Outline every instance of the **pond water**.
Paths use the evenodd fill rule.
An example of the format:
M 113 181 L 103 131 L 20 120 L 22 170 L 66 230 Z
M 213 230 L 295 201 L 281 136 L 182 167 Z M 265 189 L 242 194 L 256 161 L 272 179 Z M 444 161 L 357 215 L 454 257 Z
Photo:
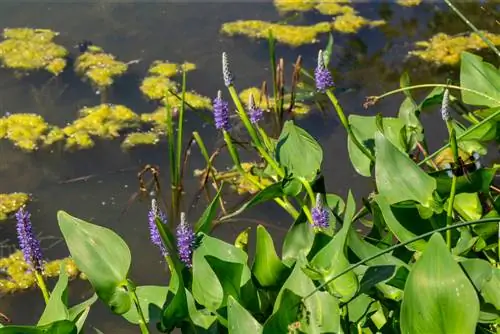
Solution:
M 258 19 L 276 21 L 280 18 L 272 3 L 196 2 L 187 4 L 123 3 L 102 1 L 83 3 L 17 3 L 1 2 L 0 7 L 0 28 L 25 26 L 52 29 L 61 33 L 57 41 L 68 48 L 86 38 L 125 61 L 140 59 L 139 63 L 131 66 L 127 74 L 117 80 L 109 97 L 109 102 L 126 105 L 136 112 L 152 112 L 155 106 L 142 97 L 138 87 L 150 64 L 157 59 L 179 62 L 186 61 L 194 62 L 199 68 L 188 75 L 188 87 L 206 96 L 214 96 L 222 84 L 220 69 L 220 55 L 222 51 L 229 52 L 239 88 L 259 85 L 264 78 L 269 80 L 266 43 L 253 41 L 243 37 L 233 38 L 219 35 L 222 23 L 239 19 Z M 133 203 L 121 219 L 120 214 L 130 196 L 138 189 L 136 174 L 146 163 L 159 164 L 165 173 L 167 165 L 166 144 L 124 152 L 120 149 L 119 142 L 101 142 L 93 149 L 71 153 L 41 151 L 30 154 L 21 152 L 9 142 L 3 140 L 0 144 L 0 192 L 22 191 L 32 193 L 35 199 L 29 206 L 36 231 L 41 234 L 46 259 L 67 256 L 67 248 L 62 242 L 56 219 L 57 210 L 62 209 L 76 216 L 113 229 L 126 240 L 133 253 L 131 277 L 137 284 L 165 284 L 167 280 L 159 252 L 149 242 L 146 218 L 148 207 L 143 203 Z M 388 26 L 362 30 L 356 34 L 335 34 L 334 61 L 336 83 L 342 88 L 339 98 L 347 113 L 395 115 L 403 98 L 399 96 L 381 102 L 366 111 L 362 106 L 366 96 L 375 95 L 398 87 L 400 74 L 407 69 L 414 83 L 443 82 L 448 77 L 457 79 L 456 71 L 439 70 L 419 62 L 404 60 L 414 41 L 428 38 L 437 32 L 459 33 L 467 30 L 465 25 L 445 8 L 433 3 L 426 3 L 414 8 L 405 8 L 392 3 L 356 4 L 356 8 L 364 17 L 389 20 Z M 0 69 L 0 114 L 25 112 L 41 114 L 50 123 L 63 125 L 75 118 L 80 107 L 99 104 L 100 98 L 69 69 L 54 81 L 40 72 L 20 79 L 7 69 Z M 324 171 L 328 192 L 345 197 L 351 188 L 359 199 L 373 189 L 370 181 L 357 175 L 348 161 L 345 132 L 332 112 L 329 116 L 315 112 L 297 122 L 321 142 L 324 152 Z M 37 290 L 0 298 L 0 312 L 7 314 L 17 324 L 34 324 L 43 310 L 43 300 Z M 87 328 L 96 328 L 105 333 L 135 333 L 139 331 L 97 303 L 90 312 Z M 245 218 L 268 223 L 277 243 L 291 222 L 288 216 L 271 202 L 244 214 Z M 279 45 L 277 52 L 290 64 L 300 53 L 304 58 L 304 65 L 311 69 L 314 65 L 318 48 L 326 43 L 326 35 L 319 44 L 294 48 Z M 186 116 L 186 133 L 197 130 L 206 141 L 209 150 L 214 149 L 221 140 L 212 127 L 206 125 L 192 113 Z M 445 128 L 433 115 L 423 115 L 432 148 L 440 146 L 445 135 Z M 193 168 L 203 168 L 203 158 L 194 148 L 185 182 L 186 194 L 195 194 L 199 181 L 192 174 Z M 255 224 L 246 221 L 224 226 L 215 232 L 230 242 L 246 226 Z M 90 290 L 87 282 L 75 281 L 70 286 L 70 299 L 75 303 L 89 296 Z M 0 228 L 1 245 L 16 244 L 14 221 L 6 221 Z M 189 210 L 189 220 L 195 221 L 206 204 L 202 199 L 198 206 Z M 61 184 L 61 181 L 88 175 L 95 175 L 86 181 Z M 307 14 L 298 23 L 317 22 L 317 15 Z M 223 156 L 216 162 L 219 168 L 230 165 L 228 158 Z M 7 256 L 10 248 L 2 247 L 0 256 Z M 71 49 L 72 56 L 76 56 L 77 49 Z

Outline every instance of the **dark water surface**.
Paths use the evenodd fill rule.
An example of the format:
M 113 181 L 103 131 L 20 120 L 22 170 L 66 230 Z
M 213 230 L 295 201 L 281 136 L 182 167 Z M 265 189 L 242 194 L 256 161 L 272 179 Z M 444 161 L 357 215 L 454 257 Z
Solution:
M 220 71 L 220 55 L 222 51 L 229 52 L 239 88 L 258 86 L 263 79 L 269 80 L 266 43 L 253 41 L 246 38 L 231 38 L 219 35 L 221 23 L 238 19 L 279 20 L 279 15 L 271 3 L 192 3 L 188 4 L 116 3 L 102 1 L 98 3 L 0 3 L 0 28 L 19 27 L 49 28 L 62 33 L 56 40 L 76 56 L 76 49 L 69 49 L 80 40 L 88 39 L 123 60 L 142 59 L 139 64 L 131 65 L 127 74 L 118 79 L 109 97 L 109 102 L 126 105 L 138 113 L 154 111 L 155 106 L 142 97 L 138 87 L 152 61 L 159 59 L 177 62 L 188 61 L 196 63 L 198 69 L 188 75 L 188 87 L 206 96 L 213 96 L 223 86 Z M 146 163 L 158 163 L 167 172 L 166 144 L 122 153 L 118 142 L 99 142 L 94 149 L 71 153 L 42 151 L 31 154 L 20 152 L 9 142 L 3 140 L 0 144 L 0 192 L 22 191 L 32 193 L 36 200 L 29 205 L 36 230 L 45 238 L 42 242 L 47 260 L 67 256 L 67 248 L 62 242 L 56 219 L 57 210 L 62 209 L 76 216 L 113 229 L 125 239 L 133 254 L 131 277 L 138 285 L 166 284 L 167 280 L 159 252 L 149 242 L 146 219 L 147 204 L 133 203 L 122 220 L 117 218 L 129 198 L 137 189 L 136 173 Z M 375 95 L 398 87 L 400 73 L 408 70 L 414 83 L 443 82 L 446 77 L 457 78 L 457 72 L 436 69 L 416 61 L 407 62 L 405 58 L 414 41 L 426 39 L 439 31 L 458 33 L 468 29 L 445 8 L 429 2 L 415 8 L 406 8 L 393 4 L 375 2 L 355 5 L 363 16 L 373 19 L 385 19 L 390 22 L 387 26 L 373 29 L 363 29 L 357 34 L 334 34 L 336 43 L 333 60 L 337 85 L 350 89 L 338 96 L 347 113 L 396 115 L 403 97 L 397 96 L 383 101 L 366 111 L 362 106 L 366 96 Z M 69 69 L 55 80 L 48 81 L 49 76 L 40 72 L 18 80 L 10 70 L 0 68 L 0 114 L 25 112 L 41 114 L 51 123 L 62 125 L 74 119 L 81 107 L 99 104 L 99 97 Z M 316 112 L 297 122 L 321 142 L 324 152 L 324 171 L 328 192 L 346 196 L 350 188 L 358 197 L 366 196 L 373 186 L 368 180 L 357 175 L 348 160 L 345 132 L 335 117 Z M 0 298 L 0 312 L 7 314 L 17 324 L 35 324 L 43 309 L 43 301 L 38 290 Z M 99 301 L 91 310 L 87 325 L 89 329 L 95 327 L 105 333 L 138 333 L 138 328 L 113 315 Z M 276 204 L 268 203 L 246 213 L 244 217 L 267 222 L 278 242 L 292 221 Z M 310 45 L 294 49 L 284 46 L 278 47 L 278 54 L 291 64 L 300 53 L 304 58 L 304 65 L 310 68 L 314 66 L 318 48 L 326 44 L 326 36 L 319 45 Z M 214 149 L 220 140 L 214 129 L 188 112 L 184 133 L 197 130 L 205 140 L 209 150 Z M 446 128 L 432 116 L 424 115 L 424 121 L 433 149 L 441 145 Z M 193 194 L 199 185 L 191 170 L 203 167 L 203 158 L 194 148 L 184 186 L 188 195 Z M 70 285 L 70 299 L 75 303 L 91 295 L 87 282 L 75 281 Z M 221 227 L 216 234 L 231 242 L 248 223 L 243 222 Z M 0 226 L 0 239 L 12 244 L 16 243 L 14 221 L 9 221 Z M 85 182 L 58 185 L 59 181 L 92 174 L 98 175 Z M 197 207 L 189 211 L 189 220 L 195 221 L 206 204 L 202 199 Z M 307 14 L 298 23 L 319 21 L 319 15 Z M 220 168 L 229 165 L 229 158 L 222 156 L 217 163 Z M 8 255 L 8 249 L 0 249 L 2 257 Z

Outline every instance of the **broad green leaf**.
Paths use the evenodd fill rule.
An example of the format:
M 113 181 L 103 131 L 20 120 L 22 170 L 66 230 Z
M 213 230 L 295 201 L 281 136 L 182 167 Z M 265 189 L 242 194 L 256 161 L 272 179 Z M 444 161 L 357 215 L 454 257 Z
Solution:
M 405 242 L 417 236 L 410 231 L 405 228 L 395 217 L 387 200 L 384 195 L 378 194 L 375 197 L 375 201 L 378 205 L 387 226 L 397 239 L 402 242 Z M 421 239 L 405 246 L 409 249 L 421 251 L 425 250 L 426 244 L 425 240 Z
M 323 158 L 323 153 L 321 147 L 316 140 L 312 137 L 304 130 L 298 126 L 294 125 L 293 121 L 286 121 L 279 138 L 276 150 L 276 158 L 280 165 L 286 168 L 297 177 L 303 177 L 309 180 L 312 180 L 320 169 Z
M 190 292 L 186 288 L 185 293 L 187 298 L 187 302 L 189 314 L 189 317 L 193 323 L 197 326 L 202 328 L 206 330 L 210 328 L 217 318 L 217 316 L 211 313 L 206 309 L 198 310 L 195 303 L 194 299 Z
M 183 267 L 179 261 L 179 260 L 172 257 L 167 257 L 168 263 L 171 274 L 167 296 L 161 312 L 161 321 L 158 326 L 165 332 L 171 331 L 189 315 L 185 285 L 182 273 Z
M 353 132 L 357 139 L 369 149 L 373 154 L 374 150 L 374 137 L 377 130 L 376 120 L 376 116 L 369 116 L 349 115 L 349 122 L 352 128 Z M 366 156 L 352 141 L 350 137 L 348 139 L 348 148 L 349 156 L 354 168 L 360 175 L 368 177 L 371 175 L 371 161 Z M 402 119 L 387 117 L 383 117 L 384 130 L 389 139 L 397 146 L 398 146 L 404 151 L 404 147 L 400 142 L 400 132 L 404 125 Z
M 348 316 L 350 322 L 354 322 L 360 327 L 364 327 L 366 323 L 370 318 L 374 314 L 378 311 L 380 307 L 374 299 L 365 294 L 361 294 L 348 303 L 348 309 L 349 313 Z
M 221 221 L 231 218 L 240 214 L 245 210 L 250 208 L 256 205 L 265 202 L 284 195 L 281 181 L 268 186 L 259 192 L 247 202 L 241 206 L 238 210 L 223 217 Z
M 343 225 L 341 229 L 331 240 L 327 245 L 318 252 L 310 262 L 309 267 L 322 275 L 322 282 L 326 282 L 347 268 L 350 264 L 347 258 L 347 249 L 346 242 L 351 223 L 352 217 L 355 209 L 354 200 L 350 192 Z M 359 286 L 356 274 L 351 270 L 336 279 L 327 285 L 328 292 L 345 302 L 354 296 L 357 291 Z
M 466 104 L 493 107 L 500 106 L 500 73 L 498 69 L 490 63 L 484 62 L 480 56 L 477 56 L 468 52 L 461 52 L 460 84 L 462 87 L 474 90 L 489 96 L 491 98 L 487 98 L 466 90 L 462 90 L 462 99 Z
M 65 269 L 66 261 L 62 261 L 60 265 L 59 276 L 58 280 L 52 292 L 51 292 L 49 300 L 42 315 L 39 320 L 37 326 L 47 325 L 54 322 L 62 320 L 69 320 L 69 315 L 67 307 L 68 299 L 67 291 L 68 283 L 68 275 Z
M 461 255 L 467 253 L 474 245 L 478 237 L 473 237 L 468 228 L 459 228 L 460 233 L 460 237 L 457 242 L 455 246 L 452 250 L 452 254 L 455 255 Z
M 467 259 L 460 263 L 477 290 L 479 291 L 485 302 L 494 306 L 500 315 L 500 269 L 494 267 L 486 261 L 481 259 Z
M 315 234 L 303 210 L 295 221 L 286 234 L 283 244 L 282 253 L 283 262 L 288 266 L 291 266 L 301 255 L 306 256 L 309 252 L 313 244 Z
M 150 319 L 157 321 L 161 320 L 161 311 L 164 303 L 167 297 L 168 287 L 164 286 L 139 286 L 136 288 L 136 292 L 139 302 L 139 304 L 142 310 L 146 323 L 150 323 Z M 139 324 L 140 317 L 135 307 L 131 307 L 128 312 L 127 312 L 122 315 L 125 319 L 131 323 L 135 324 Z
M 418 202 L 426 207 L 434 206 L 433 193 L 436 188 L 436 181 L 421 169 L 405 154 L 398 149 L 381 133 L 377 132 L 375 135 L 376 151 L 376 164 L 375 169 L 376 183 L 379 193 L 385 197 L 389 204 L 410 200 Z
M 263 226 L 259 225 L 257 228 L 256 237 L 256 246 L 255 259 L 252 268 L 252 272 L 260 286 L 265 287 L 276 287 L 282 282 L 288 270 L 288 268 L 282 263 L 275 250 L 274 243 L 271 236 Z
M 86 320 L 88 315 L 90 311 L 90 308 L 93 304 L 98 298 L 95 292 L 89 299 L 83 302 L 72 307 L 68 310 L 69 314 L 69 319 L 74 323 L 77 328 L 78 333 L 81 332 Z
M 96 291 L 97 295 L 111 308 L 113 312 L 120 314 L 126 312 L 130 306 L 130 300 L 127 294 L 122 292 L 118 287 L 126 280 L 131 261 L 131 256 L 129 248 L 126 244 L 116 233 L 109 229 L 86 222 L 70 215 L 63 211 L 59 211 L 57 216 L 60 228 L 72 256 L 78 268 L 85 274 Z
M 412 269 L 405 285 L 404 298 L 402 303 L 400 320 L 402 333 L 474 333 L 479 316 L 479 300 L 472 284 L 450 254 L 442 237 L 439 233 L 435 233 L 431 238 L 425 250 Z
M 445 89 L 442 87 L 434 87 L 431 91 L 422 101 L 419 105 L 418 107 L 419 111 L 422 111 L 427 108 L 436 105 L 441 105 L 444 92 Z M 450 101 L 454 98 L 451 93 L 450 96 Z
M 469 174 L 469 179 L 464 176 L 457 177 L 456 192 L 457 193 L 465 192 L 472 193 L 480 191 L 487 192 L 492 181 L 496 173 L 497 168 L 483 168 Z M 440 171 L 436 172 L 433 172 L 429 174 L 437 181 L 437 191 L 440 196 L 445 197 L 449 196 L 451 189 L 452 180 L 446 173 L 446 171 Z
M 255 320 L 252 315 L 233 298 L 230 296 L 228 300 L 228 328 L 229 334 L 233 334 L 248 333 L 257 334 L 262 333 L 263 327 L 260 323 Z
M 368 267 L 364 273 L 360 282 L 359 294 L 363 293 L 367 293 L 370 289 L 378 284 L 386 281 L 392 278 L 396 272 L 396 265 L 384 265 L 382 266 L 372 266 Z
M 251 228 L 252 227 L 247 227 L 246 229 L 239 233 L 235 240 L 234 244 L 237 248 L 241 249 L 245 252 L 247 252 L 248 248 L 249 235 Z
M 453 204 L 453 208 L 464 218 L 468 221 L 473 220 L 477 220 L 481 218 L 483 210 L 482 205 L 477 193 L 458 193 L 455 197 Z
M 216 275 L 221 285 L 223 292 L 223 299 L 221 304 L 221 308 L 227 305 L 227 298 L 230 296 L 240 301 L 241 297 L 241 278 L 244 267 L 243 263 L 225 261 L 209 255 L 204 257 Z
M 195 225 L 195 233 L 201 232 L 206 233 L 210 232 L 212 222 L 217 214 L 217 207 L 218 209 L 220 195 L 223 188 L 224 187 L 220 187 L 220 188 L 216 195 L 208 207 L 205 210 Z
M 296 178 L 291 177 L 293 178 L 287 178 L 283 180 L 283 192 L 285 195 L 294 197 L 298 195 L 299 195 L 302 190 L 302 183 Z
M 301 325 L 305 332 L 312 333 L 316 332 L 323 333 L 342 333 L 339 303 L 337 299 L 325 291 L 319 291 L 305 301 L 306 308 L 310 313 L 309 321 L 303 321 Z
M 483 118 L 489 117 L 493 115 L 496 115 L 492 117 L 492 121 L 496 121 L 496 122 L 500 121 L 500 107 L 495 107 L 493 108 L 481 109 L 474 111 L 474 115 L 479 116 Z
M 301 297 L 292 291 L 285 287 L 280 293 L 280 303 L 275 303 L 275 309 L 273 313 L 267 320 L 264 325 L 262 333 L 266 334 L 287 333 L 290 325 L 295 322 L 299 320 L 299 308 L 301 301 Z
M 466 141 L 474 141 L 485 142 L 490 141 L 495 139 L 497 134 L 497 122 L 493 120 L 486 122 L 484 122 L 479 126 L 473 130 L 462 136 L 460 140 L 461 142 Z M 461 134 L 458 130 L 456 134 Z
M 41 326 L 4 326 L 0 331 L 1 334 L 77 334 L 77 329 L 74 324 L 70 321 L 66 320 L 60 320 L 47 325 Z
M 246 265 L 248 258 L 247 254 L 240 249 L 232 245 L 207 235 L 203 235 L 201 245 L 194 251 L 193 258 L 193 272 L 192 293 L 195 300 L 200 304 L 204 306 L 211 311 L 216 311 L 222 305 L 224 297 L 223 287 L 216 274 L 207 261 L 205 256 L 209 255 L 217 258 L 220 260 L 228 262 L 239 263 L 243 265 L 243 269 L 240 280 L 240 287 L 246 284 L 251 277 L 250 270 Z

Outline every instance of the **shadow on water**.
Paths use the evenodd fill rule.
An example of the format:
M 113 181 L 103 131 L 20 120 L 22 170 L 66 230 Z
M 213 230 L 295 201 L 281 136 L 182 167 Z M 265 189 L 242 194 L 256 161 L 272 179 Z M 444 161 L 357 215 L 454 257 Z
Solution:
M 220 70 L 220 52 L 227 51 L 231 56 L 238 87 L 258 86 L 263 79 L 270 80 L 267 58 L 267 42 L 254 42 L 242 37 L 230 38 L 219 35 L 220 24 L 238 19 L 278 20 L 279 16 L 271 3 L 251 4 L 247 3 L 135 4 L 98 3 L 78 4 L 4 3 L 0 4 L 0 28 L 26 26 L 52 29 L 62 33 L 56 40 L 69 49 L 73 56 L 78 52 L 70 47 L 86 38 L 125 61 L 140 59 L 139 63 L 131 66 L 129 72 L 117 80 L 109 97 L 110 102 L 124 104 L 139 113 L 151 112 L 157 107 L 141 96 L 138 86 L 152 61 L 159 59 L 177 62 L 190 61 L 197 64 L 198 70 L 188 75 L 188 88 L 212 97 L 222 85 Z M 126 216 L 119 220 L 120 213 L 130 197 L 138 189 L 136 174 L 146 163 L 159 164 L 163 172 L 163 179 L 167 183 L 167 147 L 164 141 L 158 146 L 122 152 L 118 142 L 100 142 L 91 150 L 71 153 L 56 151 L 24 154 L 4 140 L 0 145 L 0 192 L 23 191 L 33 193 L 35 200 L 30 206 L 36 231 L 53 238 L 42 242 L 47 248 L 45 256 L 52 259 L 67 255 L 66 246 L 61 242 L 53 245 L 61 235 L 56 224 L 56 211 L 62 209 L 81 218 L 112 228 L 126 240 L 133 253 L 131 276 L 139 285 L 167 283 L 159 252 L 150 244 L 146 224 L 147 204 L 134 203 L 127 209 Z M 415 83 L 443 81 L 448 76 L 456 77 L 456 72 L 437 72 L 432 67 L 408 68 L 404 57 L 414 41 L 427 38 L 446 27 L 457 33 L 458 20 L 431 3 L 415 8 L 402 8 L 393 3 L 357 4 L 360 14 L 373 19 L 383 18 L 391 22 L 387 27 L 364 29 L 358 34 L 334 35 L 336 43 L 332 63 L 337 84 L 349 89 L 338 97 L 347 113 L 396 115 L 402 97 L 385 100 L 367 111 L 362 108 L 365 97 L 396 88 L 402 71 L 407 69 Z M 50 123 L 62 125 L 76 117 L 79 108 L 99 103 L 99 97 L 70 70 L 53 80 L 41 72 L 18 80 L 6 69 L 0 69 L 0 113 L 34 112 L 42 114 Z M 320 142 L 325 150 L 323 167 L 328 192 L 346 196 L 349 188 L 360 198 L 371 190 L 371 183 L 357 175 L 348 162 L 346 136 L 335 117 L 314 113 L 298 122 Z M 243 215 L 247 220 L 223 226 L 214 233 L 231 242 L 245 226 L 255 226 L 256 220 L 270 223 L 277 244 L 290 224 L 288 216 L 271 202 Z M 9 315 L 16 324 L 34 324 L 43 310 L 43 302 L 38 290 L 0 298 L 0 311 Z M 105 333 L 137 333 L 136 328 L 128 326 L 98 303 L 90 313 L 87 327 L 95 326 Z M 198 130 L 210 150 L 215 149 L 220 140 L 215 131 L 192 114 L 187 114 L 185 134 Z M 280 45 L 276 52 L 290 64 L 301 53 L 306 67 L 313 68 L 319 46 L 305 46 L 294 49 Z M 204 167 L 202 156 L 193 148 L 184 188 L 188 194 L 194 194 L 200 183 L 192 174 L 192 169 Z M 71 284 L 70 297 L 75 303 L 90 295 L 88 282 L 76 281 Z M 424 115 L 427 133 L 438 134 L 433 139 L 439 146 L 444 129 L 432 116 Z M 13 220 L 0 226 L 1 239 L 16 240 Z M 198 206 L 189 210 L 189 220 L 195 221 L 207 204 L 202 197 Z M 228 156 L 220 156 L 215 165 L 221 169 L 231 164 Z M 61 181 L 87 175 L 96 175 L 84 181 L 60 184 Z M 301 17 L 302 24 L 318 20 L 317 14 Z M 327 43 L 325 36 L 319 45 Z

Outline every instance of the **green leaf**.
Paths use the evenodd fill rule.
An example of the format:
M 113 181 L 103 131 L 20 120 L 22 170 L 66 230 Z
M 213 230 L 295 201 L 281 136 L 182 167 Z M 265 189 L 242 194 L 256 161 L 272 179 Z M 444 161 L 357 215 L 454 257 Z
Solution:
M 208 207 L 205 210 L 195 225 L 195 231 L 196 233 L 200 232 L 207 233 L 210 231 L 212 222 L 215 218 L 217 213 L 217 209 L 219 204 L 219 200 L 223 187 L 221 186 L 219 190 Z
M 242 273 L 240 279 L 240 287 L 244 286 L 250 279 L 251 275 L 250 270 L 246 264 L 248 259 L 247 254 L 239 248 L 215 238 L 203 234 L 201 245 L 193 252 L 193 272 L 192 293 L 195 300 L 200 304 L 204 306 L 209 310 L 214 312 L 222 305 L 224 298 L 224 291 L 220 281 L 215 272 L 205 258 L 208 254 L 220 260 L 228 262 L 238 263 L 243 265 Z
M 373 154 L 374 148 L 374 136 L 377 131 L 376 116 L 369 116 L 349 115 L 349 122 L 351 125 L 353 132 L 357 139 L 369 149 Z M 354 144 L 350 138 L 348 140 L 348 148 L 349 156 L 354 168 L 360 175 L 368 177 L 371 175 L 371 162 L 367 156 Z M 404 125 L 401 119 L 395 118 L 383 117 L 384 130 L 389 139 L 404 151 L 405 147 L 400 144 L 400 132 Z
M 70 215 L 63 211 L 59 211 L 57 216 L 60 228 L 72 256 L 78 268 L 85 274 L 96 291 L 97 295 L 110 307 L 112 311 L 118 314 L 125 313 L 130 308 L 130 299 L 126 293 L 118 288 L 125 282 L 130 267 L 131 257 L 130 250 L 126 244 L 116 233 L 109 229 L 86 222 Z
M 417 236 L 410 231 L 405 228 L 395 217 L 387 200 L 383 195 L 379 194 L 375 196 L 375 202 L 377 203 L 386 224 L 397 239 L 402 242 L 405 242 Z M 426 246 L 426 240 L 421 239 L 405 246 L 407 249 L 414 250 L 423 251 Z
M 223 299 L 221 304 L 221 308 L 227 305 L 227 298 L 230 296 L 240 301 L 241 278 L 244 266 L 242 263 L 225 261 L 209 255 L 204 257 L 216 275 L 222 287 L 223 293 Z
M 460 193 L 457 194 L 453 203 L 453 208 L 464 218 L 468 221 L 473 220 L 479 220 L 482 216 L 483 211 L 481 202 L 477 193 Z
M 263 334 L 289 333 L 288 332 L 289 325 L 298 320 L 299 307 L 301 302 L 301 297 L 288 289 L 283 289 L 280 293 L 280 303 L 275 303 L 275 309 L 273 313 L 267 320 L 264 325 L 263 330 Z
M 4 326 L 0 331 L 1 334 L 77 334 L 77 329 L 74 324 L 70 321 L 66 320 L 62 320 L 47 325 L 41 326 Z
M 162 286 L 139 286 L 136 288 L 136 292 L 139 302 L 139 304 L 142 310 L 146 323 L 150 323 L 150 319 L 158 321 L 161 319 L 161 312 L 163 305 L 166 300 L 168 291 L 168 287 Z M 137 311 L 136 307 L 131 307 L 128 312 L 124 313 L 122 316 L 129 322 L 134 324 L 138 324 L 140 320 L 140 317 Z
M 198 310 L 195 303 L 194 299 L 190 292 L 186 288 L 185 292 L 187 299 L 187 304 L 189 313 L 189 317 L 193 323 L 197 326 L 207 330 L 210 328 L 217 318 L 217 316 L 212 314 L 206 309 Z
M 159 326 L 163 332 L 170 332 L 177 326 L 189 315 L 185 285 L 182 273 L 183 268 L 179 260 L 172 257 L 167 258 L 170 271 L 172 274 L 169 284 L 169 289 L 166 300 L 163 306 L 161 317 L 161 322 Z
M 248 248 L 249 234 L 251 230 L 251 227 L 247 227 L 246 229 L 239 233 L 235 240 L 234 244 L 235 246 L 236 247 L 244 251 L 245 252 L 247 252 Z
M 283 192 L 285 195 L 294 197 L 298 195 L 302 190 L 302 183 L 296 178 L 291 177 L 293 178 L 287 178 L 283 180 Z
M 435 233 L 431 238 L 426 249 L 413 267 L 405 285 L 404 296 L 401 308 L 401 332 L 408 333 L 474 333 L 479 316 L 479 301 L 473 286 L 450 254 L 443 239 L 439 233 Z
M 389 280 L 395 275 L 396 271 L 396 265 L 384 265 L 382 266 L 372 266 L 368 267 L 364 273 L 360 283 L 359 294 L 369 292 L 370 289 L 378 284 Z
M 491 304 L 500 314 L 500 269 L 494 267 L 486 261 L 481 259 L 467 259 L 460 263 L 477 290 L 479 291 L 485 302 Z
M 280 165 L 285 167 L 297 177 L 303 177 L 309 180 L 312 180 L 320 169 L 323 158 L 323 153 L 321 147 L 314 138 L 310 136 L 307 132 L 298 126 L 294 125 L 293 121 L 286 121 L 279 138 L 276 150 L 276 157 Z
M 54 322 L 61 320 L 69 320 L 69 315 L 67 307 L 68 299 L 67 293 L 68 281 L 68 275 L 65 269 L 66 261 L 62 261 L 60 265 L 59 276 L 58 280 L 51 294 L 48 302 L 43 313 L 38 322 L 37 326 L 47 325 Z
M 285 236 L 284 242 L 283 243 L 282 254 L 283 262 L 290 267 L 301 255 L 306 256 L 313 244 L 315 234 L 306 216 L 302 210 L 300 215 L 289 229 Z
M 69 319 L 74 323 L 77 328 L 78 333 L 81 332 L 91 307 L 98 298 L 95 292 L 89 299 L 83 302 L 72 307 L 68 311 L 69 315 Z
M 229 334 L 252 333 L 258 334 L 262 332 L 263 328 L 261 324 L 254 319 L 252 315 L 233 298 L 230 296 L 228 300 L 228 328 Z
M 436 188 L 436 181 L 421 169 L 404 153 L 397 149 L 382 133 L 378 132 L 375 134 L 376 152 L 376 164 L 375 169 L 376 183 L 379 193 L 384 196 L 390 204 L 406 201 L 416 201 L 426 207 L 430 207 L 434 205 L 433 197 L 433 193 Z
M 256 246 L 255 259 L 252 268 L 252 272 L 260 286 L 265 287 L 275 287 L 281 284 L 282 281 L 288 270 L 288 269 L 281 261 L 276 253 L 273 241 L 271 236 L 263 226 L 259 225 L 257 228 L 256 237 Z
M 334 40 L 332 35 L 330 32 L 327 44 L 324 50 L 323 55 L 325 67 L 329 68 L 328 67 L 329 65 L 331 60 L 331 56 L 333 51 Z
M 497 168 L 483 168 L 469 174 L 469 180 L 464 176 L 457 177 L 456 192 L 457 193 L 465 192 L 472 193 L 480 191 L 487 192 L 492 181 L 496 174 Z M 440 171 L 436 172 L 433 172 L 429 174 L 437 181 L 437 191 L 440 196 L 445 197 L 449 196 L 451 189 L 452 180 L 446 173 L 446 171 Z
M 324 248 L 319 251 L 310 262 L 309 267 L 322 275 L 322 282 L 326 282 L 347 268 L 350 264 L 347 258 L 347 252 L 346 241 L 351 224 L 352 216 L 354 213 L 355 207 L 352 195 L 349 193 L 348 203 L 344 220 L 344 224 L 341 229 Z M 359 286 L 356 274 L 352 271 L 350 271 L 331 282 L 327 286 L 328 291 L 342 301 L 347 301 L 355 295 Z
M 484 97 L 468 91 L 462 90 L 462 99 L 466 104 L 493 107 L 500 106 L 500 72 L 496 67 L 489 63 L 482 61 L 483 58 L 467 52 L 461 52 L 460 83 L 462 87 L 474 90 L 482 93 L 492 98 L 490 99 Z

